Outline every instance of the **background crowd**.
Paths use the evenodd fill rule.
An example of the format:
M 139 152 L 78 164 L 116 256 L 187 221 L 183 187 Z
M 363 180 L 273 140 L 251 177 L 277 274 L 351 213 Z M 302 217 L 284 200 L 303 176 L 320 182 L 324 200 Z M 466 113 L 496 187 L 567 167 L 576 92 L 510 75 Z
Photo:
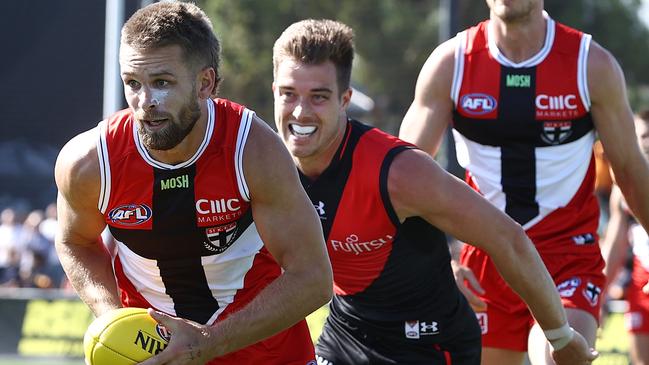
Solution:
M 55 288 L 69 290 L 65 276 L 54 247 L 54 239 L 57 228 L 57 215 L 55 202 L 42 209 L 37 209 L 27 212 L 17 207 L 5 207 L 0 214 L 0 287 L 19 287 L 48 289 Z

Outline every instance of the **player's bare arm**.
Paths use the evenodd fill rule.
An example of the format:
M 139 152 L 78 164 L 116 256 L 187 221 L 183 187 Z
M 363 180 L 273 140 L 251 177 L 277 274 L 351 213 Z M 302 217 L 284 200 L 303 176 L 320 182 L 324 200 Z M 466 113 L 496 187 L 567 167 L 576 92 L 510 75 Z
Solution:
M 649 166 L 638 145 L 634 128 L 633 115 L 628 103 L 624 75 L 618 63 L 610 53 L 593 41 L 589 54 L 588 65 L 589 90 L 591 99 L 593 120 L 608 159 L 614 172 L 616 181 L 623 193 L 629 206 L 645 229 L 649 229 Z
M 217 333 L 229 337 L 227 345 L 240 347 L 256 342 L 294 324 L 326 303 L 331 299 L 333 287 L 331 269 L 318 216 L 300 183 L 293 161 L 278 135 L 258 118 L 252 127 L 250 139 L 247 143 L 244 155 L 244 172 L 250 189 L 253 214 L 259 233 L 267 248 L 283 269 L 283 274 L 257 296 L 247 308 L 232 316 Z
M 608 285 L 620 269 L 625 258 L 626 248 L 629 244 L 628 240 L 629 218 L 627 214 L 622 207 L 622 203 L 623 199 L 622 194 L 618 187 L 614 186 L 611 192 L 609 208 L 610 214 L 605 237 L 601 244 L 602 248 L 602 254 L 606 263 L 605 271 L 604 272 L 606 276 Z
M 433 156 L 437 153 L 443 139 L 444 133 L 452 120 L 453 103 L 451 97 L 451 87 L 454 70 L 454 55 L 456 38 L 454 38 L 443 43 L 433 51 L 421 69 L 416 85 L 414 98 L 402 122 L 399 133 L 400 138 L 416 145 L 423 150 Z
M 438 151 L 447 128 L 451 123 L 452 119 L 453 103 L 451 97 L 451 88 L 454 70 L 454 55 L 457 39 L 454 38 L 443 43 L 434 50 L 421 69 L 416 85 L 415 94 L 413 101 L 402 121 L 399 133 L 400 138 L 416 145 L 421 149 L 434 157 Z M 486 310 L 486 304 L 474 292 L 485 293 L 475 276 L 469 268 L 460 264 L 458 257 L 453 256 L 452 265 L 458 287 L 475 310 Z M 465 285 L 465 281 L 469 283 L 471 289 Z M 457 246 L 461 247 L 462 243 L 457 241 Z
M 59 230 L 56 236 L 56 249 L 67 276 L 82 300 L 89 306 L 97 317 L 108 310 L 121 307 L 109 254 L 100 239 L 100 235 L 105 226 L 105 222 L 97 207 L 100 187 L 100 173 L 96 147 L 98 129 L 96 128 L 76 136 L 65 145 L 58 156 L 55 168 L 55 177 L 58 190 L 57 202 Z
M 283 269 L 282 275 L 263 290 L 244 308 L 210 327 L 201 326 L 185 320 L 177 319 L 171 326 L 172 333 L 175 325 L 194 327 L 195 338 L 183 341 L 183 347 L 168 347 L 157 356 L 143 363 L 147 365 L 174 363 L 174 359 L 182 358 L 186 364 L 200 364 L 214 357 L 218 357 L 257 342 L 291 326 L 329 301 L 333 290 L 332 273 L 319 220 L 301 185 L 293 162 L 278 136 L 262 121 L 255 117 L 245 148 L 244 157 L 244 175 L 250 191 L 253 216 L 257 229 L 266 247 Z M 167 322 L 168 316 L 153 313 L 154 318 Z
M 484 250 L 490 255 L 500 273 L 507 282 L 528 305 L 539 325 L 545 330 L 560 328 L 567 324 L 567 318 L 553 281 L 532 243 L 527 237 L 521 226 L 496 208 L 458 179 L 447 173 L 433 160 L 423 152 L 418 150 L 409 150 L 399 154 L 395 159 L 389 171 L 388 189 L 392 203 L 400 219 L 404 219 L 411 216 L 420 216 L 435 226 L 465 242 L 468 242 Z M 556 352 L 563 356 L 557 364 L 571 364 L 580 363 L 585 359 L 594 359 L 594 355 L 589 352 L 585 341 L 581 335 L 575 333 L 566 347 Z

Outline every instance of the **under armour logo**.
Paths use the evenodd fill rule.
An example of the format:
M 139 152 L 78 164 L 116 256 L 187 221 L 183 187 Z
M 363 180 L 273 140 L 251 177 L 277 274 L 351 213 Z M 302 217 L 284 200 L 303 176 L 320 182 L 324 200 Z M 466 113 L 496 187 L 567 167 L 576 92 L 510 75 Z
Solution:
M 425 322 L 421 322 L 420 325 L 420 329 L 422 333 L 428 333 L 435 334 L 439 332 L 438 327 L 438 323 L 434 321 L 429 324 Z
M 320 201 L 318 201 L 318 204 L 314 204 L 314 207 L 318 213 L 321 218 L 322 219 L 326 219 L 324 207 L 325 206 L 324 202 Z

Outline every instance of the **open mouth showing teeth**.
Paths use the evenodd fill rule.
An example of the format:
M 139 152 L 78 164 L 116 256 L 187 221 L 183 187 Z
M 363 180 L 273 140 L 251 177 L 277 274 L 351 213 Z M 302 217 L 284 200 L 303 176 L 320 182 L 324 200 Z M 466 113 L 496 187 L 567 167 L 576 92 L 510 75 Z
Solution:
M 289 124 L 289 129 L 291 133 L 297 136 L 308 136 L 312 134 L 317 130 L 317 126 L 307 126 L 295 124 Z

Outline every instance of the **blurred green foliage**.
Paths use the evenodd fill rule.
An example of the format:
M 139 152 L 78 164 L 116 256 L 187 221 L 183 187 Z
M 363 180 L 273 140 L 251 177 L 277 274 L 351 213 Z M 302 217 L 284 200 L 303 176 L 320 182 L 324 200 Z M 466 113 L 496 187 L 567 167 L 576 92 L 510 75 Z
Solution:
M 256 111 L 269 124 L 273 125 L 272 92 L 272 47 L 275 40 L 286 27 L 296 21 L 307 18 L 327 18 L 339 20 L 353 27 L 356 35 L 356 56 L 352 80 L 353 85 L 374 99 L 376 107 L 373 113 L 360 118 L 389 132 L 396 133 L 401 120 L 411 101 L 417 76 L 423 63 L 439 42 L 440 1 L 406 0 L 359 0 L 351 1 L 275 0 L 271 1 L 249 0 L 232 1 L 224 0 L 197 0 L 213 21 L 217 33 L 223 44 L 222 82 L 220 95 L 244 104 Z M 646 70 L 649 53 L 649 31 L 636 15 L 641 0 L 610 0 L 606 1 L 586 0 L 545 0 L 545 7 L 549 14 L 557 20 L 592 34 L 595 40 L 613 53 L 623 67 L 629 88 L 630 99 L 633 106 L 649 105 L 649 74 Z M 487 7 L 483 0 L 455 0 L 457 11 L 457 25 L 452 34 L 489 16 Z

